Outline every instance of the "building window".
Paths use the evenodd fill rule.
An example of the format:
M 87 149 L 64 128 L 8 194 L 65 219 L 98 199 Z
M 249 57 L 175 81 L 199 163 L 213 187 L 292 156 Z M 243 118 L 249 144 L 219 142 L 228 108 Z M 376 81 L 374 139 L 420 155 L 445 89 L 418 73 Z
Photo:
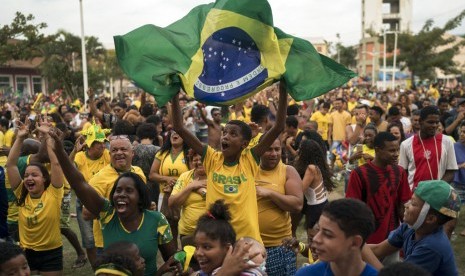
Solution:
M 38 93 L 43 92 L 42 89 L 42 78 L 40 77 L 32 77 L 33 87 L 33 93 Z
M 16 78 L 16 89 L 19 93 L 23 94 L 25 93 L 29 93 L 30 90 L 29 87 L 28 77 L 24 76 L 19 76 L 17 77 Z
M 0 92 L 3 93 L 9 88 L 11 87 L 10 77 L 8 76 L 0 76 Z

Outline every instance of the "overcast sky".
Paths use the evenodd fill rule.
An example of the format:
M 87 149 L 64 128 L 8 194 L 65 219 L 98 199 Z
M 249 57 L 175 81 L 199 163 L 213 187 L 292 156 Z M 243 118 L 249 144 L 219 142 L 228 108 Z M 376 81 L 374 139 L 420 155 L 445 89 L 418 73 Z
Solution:
M 269 0 L 273 13 L 275 26 L 290 34 L 301 37 L 320 37 L 329 41 L 337 41 L 336 34 L 340 34 L 342 43 L 346 45 L 352 45 L 357 43 L 361 36 L 361 0 Z M 128 1 L 116 0 L 83 0 L 85 36 L 96 36 L 108 48 L 114 48 L 112 36 L 124 34 L 144 24 L 153 24 L 159 26 L 166 26 L 184 16 L 191 9 L 197 5 L 212 2 L 207 0 L 132 0 Z M 0 17 L 0 25 L 10 24 L 17 10 L 25 14 L 32 13 L 36 18 L 35 23 L 44 22 L 49 25 L 44 33 L 50 34 L 62 29 L 80 36 L 79 0 L 1 0 Z M 418 31 L 427 19 L 431 18 L 435 20 L 435 24 L 441 26 L 449 19 L 457 15 L 465 6 L 465 0 L 413 0 L 413 31 Z M 453 33 L 455 34 L 465 34 L 465 22 L 460 25 Z

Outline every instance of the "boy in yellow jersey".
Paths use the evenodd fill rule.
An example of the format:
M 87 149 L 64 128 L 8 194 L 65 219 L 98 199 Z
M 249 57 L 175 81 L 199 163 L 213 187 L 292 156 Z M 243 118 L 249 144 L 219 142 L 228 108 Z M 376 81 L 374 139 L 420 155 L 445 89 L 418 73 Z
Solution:
M 255 180 L 257 193 L 258 204 L 259 224 L 260 232 L 267 254 L 266 267 L 266 271 L 269 276 L 294 275 L 296 271 L 296 256 L 293 252 L 282 246 L 282 241 L 286 238 L 292 237 L 291 221 L 290 212 L 296 213 L 300 212 L 303 206 L 303 200 L 302 181 L 298 173 L 294 167 L 285 164 L 281 162 L 281 145 L 279 139 L 276 139 L 267 151 L 260 157 L 260 168 Z
M 221 139 L 221 151 L 217 151 L 208 146 L 204 146 L 197 137 L 184 127 L 177 94 L 172 100 L 173 126 L 175 130 L 195 152 L 202 155 L 203 164 L 207 174 L 207 186 L 206 207 L 218 199 L 224 199 L 230 210 L 232 216 L 231 223 L 236 233 L 238 238 L 249 236 L 261 242 L 258 221 L 258 212 L 255 182 L 255 176 L 258 172 L 259 166 L 259 159 L 276 139 L 284 128 L 287 103 L 287 94 L 283 80 L 280 85 L 278 111 L 275 125 L 268 131 L 257 145 L 251 149 L 246 149 L 252 136 L 250 127 L 242 121 L 231 121 L 226 124 Z
M 311 121 L 314 121 L 318 123 L 318 131 L 317 131 L 322 137 L 326 144 L 327 142 L 328 144 L 328 134 L 330 119 L 329 111 L 330 105 L 330 103 L 326 102 L 324 102 L 320 104 L 319 109 L 318 111 L 314 112 L 310 118 Z

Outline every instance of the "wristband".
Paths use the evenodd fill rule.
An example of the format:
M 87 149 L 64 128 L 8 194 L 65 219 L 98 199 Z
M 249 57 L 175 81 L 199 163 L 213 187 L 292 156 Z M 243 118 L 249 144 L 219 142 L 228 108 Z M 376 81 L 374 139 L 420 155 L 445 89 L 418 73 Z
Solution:
M 306 245 L 302 242 L 299 242 L 299 253 L 303 253 L 305 250 Z

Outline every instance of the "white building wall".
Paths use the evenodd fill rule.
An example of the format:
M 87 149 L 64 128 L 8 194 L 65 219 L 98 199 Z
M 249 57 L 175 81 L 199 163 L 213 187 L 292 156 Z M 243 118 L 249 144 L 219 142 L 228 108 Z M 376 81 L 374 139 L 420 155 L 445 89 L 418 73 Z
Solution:
M 376 32 L 380 32 L 382 27 L 382 0 L 362 0 L 362 38 L 369 37 L 371 36 L 366 31 L 370 29 Z
M 400 0 L 400 22 L 399 31 L 404 32 L 408 32 L 412 30 L 413 9 L 413 0 Z
M 383 29 L 383 18 L 386 20 L 399 20 L 398 27 L 400 31 L 407 31 L 411 30 L 412 20 L 413 15 L 412 6 L 412 0 L 362 0 L 362 39 L 370 36 L 366 31 L 370 29 L 377 33 L 381 34 Z M 399 12 L 389 13 L 383 13 L 383 3 L 392 3 L 395 2 L 399 2 Z

